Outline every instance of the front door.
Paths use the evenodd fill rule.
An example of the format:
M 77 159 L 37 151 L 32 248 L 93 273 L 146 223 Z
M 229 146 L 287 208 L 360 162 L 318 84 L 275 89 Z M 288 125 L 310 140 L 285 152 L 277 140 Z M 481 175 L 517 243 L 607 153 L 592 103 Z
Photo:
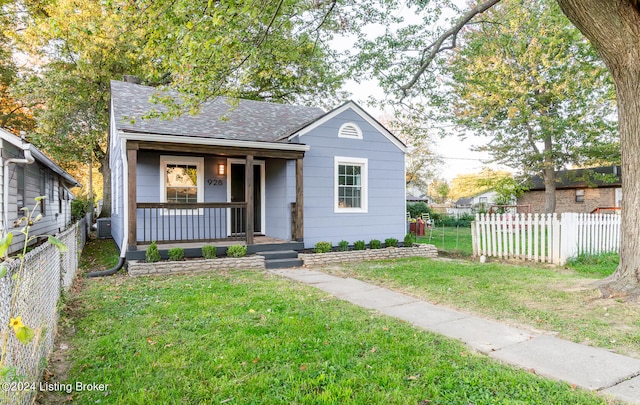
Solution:
M 264 161 L 254 161 L 253 172 L 253 190 L 254 218 L 254 232 L 259 234 L 263 233 L 263 219 L 264 195 L 263 191 L 264 177 Z M 230 179 L 228 183 L 230 186 L 229 194 L 230 202 L 245 202 L 245 164 L 244 160 L 230 160 L 229 168 L 229 172 Z M 246 234 L 246 225 L 244 222 L 244 216 L 235 209 L 231 209 L 231 220 L 230 229 L 231 235 Z

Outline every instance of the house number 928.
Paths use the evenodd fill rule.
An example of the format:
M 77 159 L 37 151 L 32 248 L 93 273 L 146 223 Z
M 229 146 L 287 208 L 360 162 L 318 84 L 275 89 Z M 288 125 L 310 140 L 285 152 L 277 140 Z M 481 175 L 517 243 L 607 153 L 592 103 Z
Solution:
M 222 186 L 223 184 L 223 180 L 215 179 L 208 179 L 207 181 L 209 185 L 218 186 Z

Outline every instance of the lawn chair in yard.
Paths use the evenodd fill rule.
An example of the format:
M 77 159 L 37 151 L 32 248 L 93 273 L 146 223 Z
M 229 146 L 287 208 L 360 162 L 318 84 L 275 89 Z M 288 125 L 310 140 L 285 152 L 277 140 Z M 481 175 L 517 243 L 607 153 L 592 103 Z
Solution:
M 427 226 L 430 227 L 432 226 L 432 221 L 429 213 L 423 213 L 422 212 L 421 217 Z

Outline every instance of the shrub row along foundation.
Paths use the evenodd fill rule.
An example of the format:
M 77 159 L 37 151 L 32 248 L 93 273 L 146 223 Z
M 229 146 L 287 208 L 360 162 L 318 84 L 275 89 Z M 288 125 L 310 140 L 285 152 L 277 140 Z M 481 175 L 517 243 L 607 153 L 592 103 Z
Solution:
M 203 273 L 221 271 L 234 269 L 259 270 L 265 269 L 265 260 L 263 256 L 256 255 L 240 258 L 225 258 L 179 261 L 175 261 L 148 263 L 143 261 L 128 261 L 128 272 L 130 276 L 158 275 L 188 273 Z M 353 251 L 320 253 L 298 254 L 299 258 L 303 261 L 305 266 L 319 266 L 336 263 L 391 259 L 413 257 L 421 257 L 434 258 L 438 256 L 436 246 L 420 244 L 409 248 L 399 248 L 395 247 L 380 249 L 373 249 Z
M 299 258 L 303 261 L 305 266 L 320 266 L 329 264 L 349 262 L 356 262 L 368 260 L 380 260 L 401 258 L 414 257 L 422 257 L 433 258 L 437 257 L 437 248 L 433 245 L 421 244 L 408 248 L 399 248 L 395 247 L 380 249 L 374 249 L 339 252 L 330 252 L 317 254 L 313 253 L 309 254 L 299 254 Z

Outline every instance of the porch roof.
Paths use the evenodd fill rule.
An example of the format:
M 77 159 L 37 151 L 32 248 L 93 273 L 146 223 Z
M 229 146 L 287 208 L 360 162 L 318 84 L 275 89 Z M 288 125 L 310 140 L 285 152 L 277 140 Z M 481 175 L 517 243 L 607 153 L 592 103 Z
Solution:
M 271 103 L 249 100 L 239 100 L 238 106 L 232 107 L 228 98 L 218 97 L 203 104 L 198 115 L 187 114 L 167 120 L 157 118 L 143 119 L 145 115 L 153 111 L 160 112 L 166 111 L 166 107 L 159 104 L 154 104 L 150 100 L 153 95 L 168 95 L 179 100 L 179 95 L 174 92 L 160 93 L 157 88 L 119 81 L 111 81 L 112 112 L 116 129 L 123 132 L 143 134 L 155 134 L 161 136 L 184 137 L 188 144 L 187 138 L 198 138 L 250 142 L 258 142 L 288 144 L 288 140 L 283 139 L 326 113 L 320 108 Z

